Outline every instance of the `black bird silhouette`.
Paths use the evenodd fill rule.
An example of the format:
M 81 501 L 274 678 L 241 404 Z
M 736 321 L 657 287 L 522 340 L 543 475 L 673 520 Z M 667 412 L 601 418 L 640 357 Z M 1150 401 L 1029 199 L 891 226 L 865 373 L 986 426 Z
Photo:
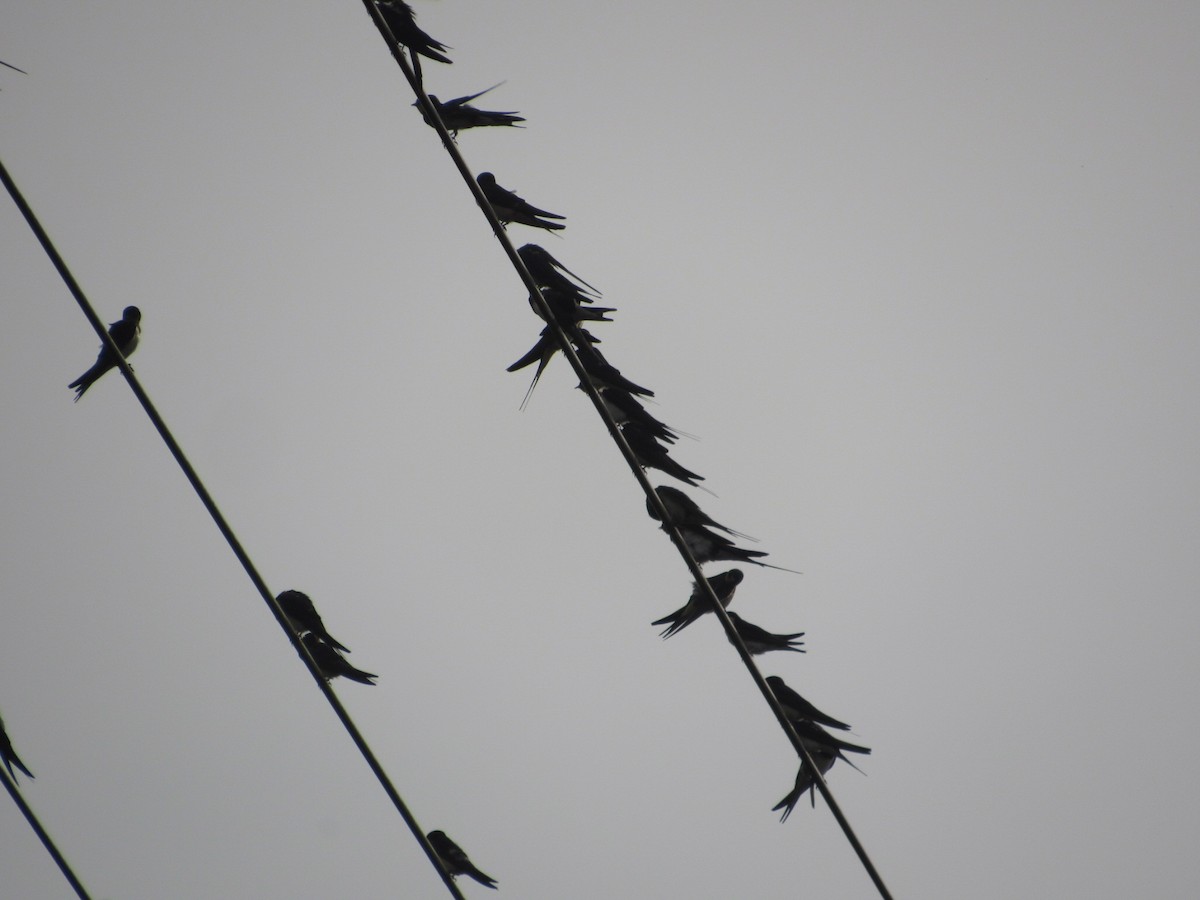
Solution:
M 731 611 L 729 617 L 751 656 L 775 650 L 783 650 L 804 653 L 803 642 L 797 639 L 804 637 L 805 633 L 781 634 L 773 634 L 758 626 L 746 621 Z
M 612 388 L 625 391 L 626 393 L 649 397 L 655 396 L 654 391 L 641 386 L 624 377 L 618 369 L 607 361 L 599 350 L 591 346 L 578 348 L 581 362 L 590 381 L 597 389 Z
M 302 635 L 301 640 L 316 664 L 322 676 L 328 681 L 340 676 L 356 682 L 374 686 L 377 675 L 360 670 L 351 665 L 336 649 L 323 641 L 312 630 Z
M 677 526 L 686 546 L 699 563 L 718 561 L 731 561 L 748 563 L 801 575 L 798 571 L 762 562 L 760 558 L 769 555 L 764 551 L 749 550 L 735 546 L 732 541 L 701 526 L 700 525 Z
M 121 320 L 110 324 L 108 334 L 116 344 L 122 355 L 127 358 L 135 351 L 139 341 L 141 312 L 136 306 L 129 306 L 124 309 Z M 93 366 L 67 387 L 76 390 L 75 403 L 103 375 L 118 364 L 107 343 L 103 343 Z
M 517 251 L 528 271 L 540 287 L 551 288 L 561 291 L 581 303 L 590 303 L 601 296 L 601 292 L 567 268 L 547 251 L 539 245 L 527 243 Z
M 451 60 L 440 52 L 448 50 L 447 46 L 437 41 L 416 25 L 414 10 L 403 0 L 376 0 L 376 6 L 396 41 L 409 48 L 412 52 L 440 62 L 450 64 Z
M 456 136 L 459 131 L 477 127 L 501 126 L 524 127 L 515 124 L 526 120 L 514 112 L 506 112 L 482 110 L 470 105 L 471 101 L 494 89 L 498 84 L 477 93 L 442 102 L 434 94 L 429 94 L 428 98 L 435 108 L 445 128 Z M 413 105 L 418 108 L 427 124 L 433 124 L 417 100 Z
M 822 712 L 795 691 L 785 684 L 782 678 L 772 675 L 765 679 L 789 719 L 794 720 L 816 722 L 835 728 L 843 730 L 849 730 L 850 726 Z
M 465 852 L 443 832 L 438 829 L 427 834 L 427 838 L 443 864 L 447 872 L 453 878 L 460 874 L 468 876 L 488 888 L 496 889 L 497 881 L 481 871 L 472 863 Z
M 667 448 L 658 443 L 653 430 L 639 422 L 630 421 L 621 427 L 622 433 L 638 461 L 645 468 L 655 468 L 669 475 L 694 486 L 705 477 L 688 470 L 670 457 Z
M 812 791 L 812 804 L 815 809 L 815 787 L 816 779 L 812 769 L 806 761 L 802 760 L 792 790 L 773 807 L 773 811 L 782 810 L 780 821 L 784 823 L 801 797 L 807 792 Z M 822 776 L 829 772 L 837 758 L 837 753 L 823 748 L 816 748 L 809 751 Z
M 600 389 L 601 399 L 617 426 L 633 421 L 644 427 L 653 438 L 668 443 L 675 443 L 683 432 L 677 432 L 654 417 L 645 408 L 634 396 L 617 388 L 606 387 Z
M 514 192 L 506 189 L 497 184 L 494 175 L 489 172 L 482 172 L 475 179 L 498 218 L 505 224 L 514 222 L 532 227 L 550 230 L 560 230 L 566 228 L 562 223 L 544 221 L 544 219 L 562 220 L 566 217 L 539 209 L 526 201 Z
M 331 636 L 326 628 L 310 597 L 304 593 L 296 590 L 287 590 L 277 595 L 276 600 L 298 636 L 308 632 L 314 634 L 322 641 L 337 650 L 348 653 L 349 649 Z
M 685 605 L 672 613 L 651 623 L 653 626 L 668 625 L 661 634 L 662 639 L 666 639 L 691 624 L 705 614 L 713 611 L 709 597 L 698 582 Z M 743 579 L 743 572 L 737 568 L 706 578 L 723 607 L 727 608 L 732 601 L 737 587 Z
M 560 350 L 559 342 L 548 325 L 540 333 L 539 339 L 530 350 L 514 363 L 507 367 L 506 371 L 515 372 L 537 361 L 538 366 L 520 408 L 524 409 L 536 385 L 554 353 Z M 599 343 L 598 339 L 582 328 L 575 328 L 576 335 L 572 342 L 578 351 L 578 342 Z
M 681 528 L 685 526 L 706 526 L 715 528 L 735 537 L 753 541 L 758 539 L 733 530 L 717 522 L 703 512 L 695 502 L 687 494 L 676 488 L 668 486 L 659 486 L 654 489 L 667 510 L 673 524 Z M 661 520 L 653 503 L 647 497 L 647 510 L 650 516 L 657 521 Z
M 6 732 L 2 719 L 0 719 L 0 758 L 6 766 L 11 777 L 15 780 L 14 766 L 31 779 L 35 777 L 22 762 L 14 751 L 12 742 Z
M 819 753 L 831 753 L 856 769 L 858 768 L 842 753 L 843 750 L 863 754 L 871 754 L 870 748 L 845 742 L 832 735 L 814 722 L 806 719 L 796 719 L 790 723 L 801 742 L 811 755 Z

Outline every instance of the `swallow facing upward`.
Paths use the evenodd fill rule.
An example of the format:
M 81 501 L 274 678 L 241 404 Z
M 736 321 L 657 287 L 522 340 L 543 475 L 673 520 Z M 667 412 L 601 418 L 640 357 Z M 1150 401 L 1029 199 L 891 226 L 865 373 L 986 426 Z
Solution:
M 556 289 L 572 297 L 579 303 L 590 303 L 601 296 L 601 292 L 567 268 L 547 251 L 539 245 L 527 243 L 517 251 L 528 271 L 540 287 Z
M 651 623 L 653 626 L 664 625 L 669 626 L 660 634 L 663 639 L 668 638 L 700 618 L 703 614 L 712 612 L 711 601 L 706 593 L 697 582 L 685 606 L 672 613 Z M 711 576 L 707 580 L 722 606 L 726 609 L 732 601 L 737 587 L 744 578 L 742 570 L 732 569 L 726 572 Z
M 125 307 L 120 321 L 109 324 L 108 333 L 124 357 L 129 357 L 137 347 L 140 336 L 140 310 L 134 306 Z M 68 387 L 76 390 L 75 402 L 103 375 L 118 364 L 107 343 L 103 343 L 94 366 L 72 382 Z
M 448 874 L 453 878 L 459 875 L 466 875 L 488 888 L 496 889 L 497 882 L 474 866 L 464 851 L 442 831 L 436 830 L 428 833 L 427 838 L 443 864 Z
M 813 791 L 812 802 L 815 809 L 815 788 L 816 780 L 813 771 L 806 761 L 802 760 L 792 790 L 773 807 L 773 811 L 782 810 L 780 821 L 784 823 L 799 800 L 806 792 Z M 837 754 L 827 749 L 819 748 L 809 751 L 822 776 L 829 772 L 837 758 Z
M 753 541 L 757 539 L 724 526 L 714 520 L 702 511 L 696 503 L 687 494 L 676 488 L 668 486 L 659 486 L 655 490 L 667 511 L 673 524 L 681 528 L 685 526 L 706 526 L 715 528 L 735 537 Z M 647 497 L 647 510 L 650 516 L 657 521 L 661 521 L 656 508 Z
M 301 637 L 301 641 L 312 657 L 323 677 L 328 681 L 340 676 L 356 682 L 374 686 L 377 675 L 360 670 L 351 665 L 335 648 L 321 640 L 314 631 L 309 631 Z
M 14 766 L 31 779 L 35 778 L 18 757 L 15 752 L 11 741 L 5 730 L 3 722 L 0 719 L 0 758 L 4 763 L 11 777 L 15 780 Z
M 429 94 L 428 98 L 435 108 L 445 128 L 456 136 L 459 131 L 477 127 L 501 126 L 524 127 L 515 124 L 526 120 L 514 112 L 505 112 L 482 110 L 470 105 L 471 101 L 499 86 L 498 84 L 480 92 L 442 102 L 435 95 Z M 418 101 L 412 104 L 419 109 L 427 124 L 433 125 Z
M 530 204 L 514 192 L 506 189 L 497 184 L 494 175 L 489 172 L 481 172 L 476 179 L 478 184 L 497 217 L 502 223 L 507 224 L 514 222 L 532 227 L 550 230 L 560 230 L 566 227 L 560 222 L 549 222 L 544 219 L 564 220 L 564 216 L 542 210 Z
M 783 679 L 778 676 L 769 676 L 765 679 L 789 719 L 816 722 L 835 728 L 843 730 L 849 730 L 850 726 L 823 713 L 808 701 L 784 683 Z
M 410 5 L 402 0 L 376 0 L 376 6 L 396 41 L 409 48 L 412 52 L 440 62 L 450 64 L 451 60 L 440 52 L 448 50 L 447 46 L 435 40 L 415 24 L 415 14 Z
M 315 634 L 318 639 L 336 650 L 347 653 L 349 649 L 332 637 L 326 629 L 321 618 L 309 596 L 297 590 L 286 590 L 275 598 L 297 635 L 302 635 L 306 632 Z
M 805 653 L 802 642 L 797 639 L 804 637 L 805 633 L 783 634 L 773 634 L 758 626 L 744 620 L 735 613 L 730 612 L 729 617 L 751 656 L 775 650 L 781 650 Z

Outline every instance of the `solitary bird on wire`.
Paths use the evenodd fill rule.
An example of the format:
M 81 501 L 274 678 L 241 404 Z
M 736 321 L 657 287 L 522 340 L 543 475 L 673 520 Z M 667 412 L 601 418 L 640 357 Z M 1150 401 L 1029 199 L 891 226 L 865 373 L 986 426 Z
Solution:
M 517 194 L 498 185 L 493 174 L 489 172 L 482 172 L 475 179 L 499 220 L 506 225 L 514 222 L 532 227 L 550 230 L 560 230 L 566 227 L 560 222 L 550 222 L 545 219 L 562 220 L 566 217 L 539 209 L 526 201 Z
M 506 112 L 483 110 L 470 105 L 471 101 L 494 89 L 498 84 L 477 93 L 442 102 L 434 94 L 429 94 L 428 98 L 437 111 L 438 115 L 446 129 L 456 136 L 459 131 L 477 127 L 501 126 L 524 127 L 516 124 L 526 120 L 514 112 Z M 418 101 L 412 103 L 420 110 L 427 124 L 433 125 Z
M 11 777 L 15 780 L 14 766 L 33 780 L 33 775 L 17 756 L 15 752 L 11 741 L 5 730 L 2 719 L 0 719 L 0 758 L 6 766 Z
M 340 676 L 359 683 L 373 686 L 378 676 L 356 668 L 351 664 L 333 647 L 323 641 L 313 632 L 309 631 L 302 636 L 301 641 L 312 657 L 323 677 L 328 681 Z
M 349 649 L 332 637 L 326 629 L 310 597 L 304 593 L 296 590 L 287 590 L 277 595 L 276 600 L 298 636 L 307 632 L 315 635 L 320 640 L 336 650 L 348 653 Z
M 427 838 L 443 864 L 448 874 L 453 878 L 461 874 L 466 875 L 488 888 L 496 889 L 497 881 L 481 871 L 472 863 L 465 852 L 443 832 L 438 829 L 427 834 Z
M 448 50 L 447 46 L 437 41 L 416 25 L 414 10 L 403 0 L 376 0 L 376 6 L 395 39 L 401 44 L 409 48 L 412 52 L 440 62 L 450 64 L 451 60 L 440 52 Z
M 791 651 L 805 653 L 803 642 L 797 639 L 804 637 L 805 633 L 781 634 L 774 634 L 743 619 L 735 613 L 730 612 L 729 617 L 751 656 L 775 650 Z
M 653 626 L 668 625 L 661 634 L 662 639 L 666 639 L 691 624 L 705 614 L 713 611 L 707 592 L 697 583 L 685 605 L 672 613 L 651 623 Z M 743 579 L 743 572 L 738 569 L 732 569 L 726 572 L 711 576 L 707 580 L 722 606 L 726 609 L 732 601 L 737 587 Z
M 849 730 L 850 726 L 822 712 L 791 688 L 784 683 L 783 679 L 778 676 L 767 676 L 766 681 L 789 719 L 816 722 L 838 729 Z
M 139 344 L 141 312 L 135 305 L 124 308 L 121 320 L 109 325 L 108 333 L 124 357 L 129 357 Z M 119 365 L 108 344 L 103 343 L 95 364 L 67 387 L 76 390 L 75 403 L 101 377 L 108 371 Z
M 784 823 L 801 797 L 807 792 L 812 791 L 812 803 L 815 809 L 815 790 L 816 778 L 811 767 L 802 759 L 792 790 L 773 807 L 773 811 L 782 810 L 780 821 Z M 837 758 L 837 753 L 822 747 L 808 750 L 823 777 L 829 772 Z

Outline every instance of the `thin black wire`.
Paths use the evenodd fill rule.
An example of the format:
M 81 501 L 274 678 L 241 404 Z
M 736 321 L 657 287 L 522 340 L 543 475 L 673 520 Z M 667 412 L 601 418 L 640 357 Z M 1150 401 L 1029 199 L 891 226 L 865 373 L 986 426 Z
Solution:
M 77 895 L 82 900 L 92 900 L 85 888 L 53 841 L 22 796 L 12 777 L 0 766 L 0 779 L 29 824 Z
M 83 312 L 112 355 L 141 405 L 255 587 L 282 628 L 391 801 L 414 835 L 453 896 L 459 900 L 466 900 L 440 861 L 435 851 L 348 713 L 320 671 L 308 650 L 292 627 L 252 561 L 142 387 L 127 362 L 13 180 L 0 159 L 0 179 Z
M 513 246 L 503 225 L 486 199 L 434 106 L 425 93 L 420 75 L 413 70 L 372 1 L 362 1 L 408 81 L 424 114 L 434 126 L 444 146 L 492 228 L 493 232 L 527 289 L 541 316 L 552 330 L 564 355 L 580 380 L 580 385 L 588 396 L 635 477 L 695 580 L 702 589 L 732 643 L 799 757 L 809 766 L 817 787 L 878 891 L 885 900 L 892 900 L 892 896 L 829 788 L 821 772 L 762 675 L 743 641 L 689 548 L 604 402 L 574 349 L 565 330 L 554 316 L 539 287 Z

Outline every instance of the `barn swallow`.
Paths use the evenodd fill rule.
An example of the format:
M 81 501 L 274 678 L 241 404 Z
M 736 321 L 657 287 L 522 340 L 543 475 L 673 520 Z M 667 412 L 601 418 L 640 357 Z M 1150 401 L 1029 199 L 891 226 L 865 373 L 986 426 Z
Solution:
M 668 486 L 659 486 L 655 489 L 671 518 L 673 524 L 679 527 L 688 526 L 706 526 L 715 528 L 735 537 L 753 541 L 758 539 L 733 530 L 717 522 L 703 512 L 695 502 L 687 494 L 676 488 Z M 654 520 L 661 521 L 653 503 L 647 497 L 647 511 Z
M 514 363 L 507 367 L 506 371 L 515 372 L 536 362 L 538 366 L 520 408 L 524 409 L 535 387 L 553 355 L 561 349 L 558 341 L 551 328 L 548 326 L 542 329 L 538 340 L 530 350 Z M 574 347 L 578 348 L 582 342 L 598 343 L 599 339 L 580 327 L 568 330 L 574 332 L 572 338 Z
M 314 631 L 308 631 L 300 639 L 316 664 L 322 676 L 328 681 L 339 676 L 367 685 L 375 685 L 374 681 L 378 676 L 355 668 L 334 648 L 320 639 Z
M 581 305 L 573 295 L 554 288 L 541 288 L 541 293 L 555 321 L 568 331 L 575 325 L 581 322 L 612 322 L 605 314 L 616 311 L 615 308 L 607 308 Z M 529 304 L 536 315 L 546 321 L 545 316 L 532 295 Z
M 798 571 L 762 562 L 760 558 L 769 555 L 764 551 L 750 550 L 738 547 L 730 540 L 699 525 L 677 526 L 685 544 L 698 563 L 717 561 L 730 561 L 748 563 L 801 575 Z
M 845 742 L 832 735 L 814 722 L 807 719 L 795 719 L 790 723 L 804 747 L 812 755 L 819 753 L 832 753 L 836 758 L 841 759 L 854 768 L 858 768 L 841 752 L 845 750 L 854 753 L 871 754 L 870 748 Z
M 31 779 L 35 776 L 28 770 L 15 753 L 12 743 L 4 728 L 3 720 L 0 720 L 0 758 L 6 766 L 11 777 L 15 780 L 14 766 Z
M 109 325 L 108 333 L 124 357 L 129 357 L 139 344 L 141 312 L 135 305 L 124 308 L 121 320 Z M 109 370 L 119 365 L 105 342 L 101 348 L 95 364 L 86 372 L 70 384 L 68 387 L 76 390 L 75 402 L 101 377 Z
M 642 468 L 656 468 L 671 476 L 694 486 L 705 477 L 688 470 L 670 457 L 667 448 L 658 443 L 651 429 L 638 422 L 629 422 L 621 427 L 622 433 Z
M 712 612 L 712 606 L 707 593 L 697 583 L 685 605 L 671 614 L 653 622 L 651 626 L 669 625 L 660 635 L 664 640 L 688 626 L 706 613 Z M 737 587 L 743 579 L 743 572 L 738 569 L 732 569 L 726 572 L 711 576 L 707 580 L 722 606 L 726 609 L 731 602 Z
M 590 381 L 597 389 L 608 388 L 615 388 L 629 393 L 647 397 L 655 396 L 654 391 L 643 387 L 624 377 L 616 367 L 611 365 L 597 349 L 591 346 L 578 348 L 581 362 Z
M 784 650 L 804 653 L 803 642 L 798 640 L 806 633 L 782 634 L 773 634 L 758 626 L 744 620 L 734 612 L 728 615 L 751 656 L 775 650 Z
M 526 120 L 514 112 L 506 112 L 482 110 L 470 105 L 471 101 L 499 86 L 498 84 L 477 93 L 442 102 L 434 94 L 429 94 L 428 98 L 436 110 L 445 128 L 456 136 L 459 131 L 475 127 L 502 126 L 524 127 L 515 124 Z M 433 125 L 421 105 L 419 100 L 411 104 L 418 108 L 427 124 Z
M 450 49 L 445 45 L 438 42 L 416 25 L 414 10 L 403 0 L 376 0 L 376 6 L 396 41 L 407 47 L 415 54 L 420 54 L 430 59 L 449 64 L 451 60 L 440 52 Z
M 487 875 L 474 866 L 464 851 L 443 832 L 438 829 L 427 834 L 427 838 L 443 864 L 448 874 L 453 878 L 460 874 L 469 876 L 479 883 L 489 888 L 496 889 L 496 880 Z
M 539 245 L 528 243 L 517 250 L 526 268 L 539 286 L 553 288 L 573 297 L 580 303 L 590 303 L 601 296 L 601 292 L 567 268 L 547 251 Z
M 493 174 L 489 172 L 482 172 L 475 179 L 498 219 L 505 224 L 514 222 L 532 227 L 550 230 L 562 230 L 566 226 L 558 222 L 547 222 L 542 219 L 566 219 L 563 216 L 545 211 L 531 205 L 517 194 L 498 185 Z
M 766 681 L 788 718 L 794 721 L 799 720 L 819 723 L 843 730 L 849 730 L 850 726 L 820 711 L 808 701 L 784 683 L 781 677 L 772 675 L 767 677 Z
M 307 632 L 314 634 L 318 639 L 339 651 L 349 653 L 349 649 L 332 637 L 326 629 L 321 618 L 309 596 L 297 590 L 287 590 L 277 595 L 276 600 L 297 635 Z
M 812 769 L 806 761 L 802 760 L 798 771 L 793 789 L 773 807 L 773 811 L 782 810 L 780 821 L 784 823 L 801 797 L 807 792 L 812 791 L 812 803 L 815 809 L 815 789 L 816 779 Z M 837 754 L 829 750 L 819 748 L 809 751 L 822 776 L 829 772 L 837 758 Z
M 639 401 L 629 393 L 616 388 L 604 387 L 599 390 L 601 399 L 616 424 L 623 425 L 628 422 L 635 422 L 645 427 L 654 439 L 669 443 L 675 443 L 682 432 L 677 432 L 651 415 Z

